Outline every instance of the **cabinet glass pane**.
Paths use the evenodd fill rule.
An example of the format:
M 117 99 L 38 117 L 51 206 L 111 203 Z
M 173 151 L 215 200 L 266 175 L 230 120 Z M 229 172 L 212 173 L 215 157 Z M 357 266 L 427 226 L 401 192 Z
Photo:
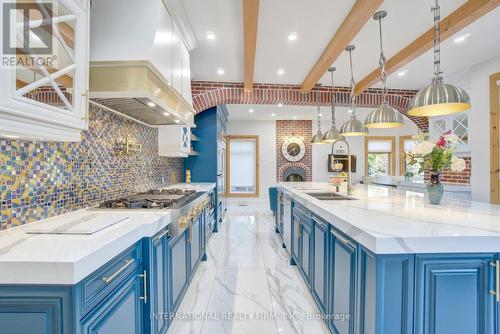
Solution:
M 57 88 L 59 89 L 59 93 L 50 82 L 44 85 L 38 87 L 34 89 L 23 95 L 23 97 L 42 103 L 46 104 L 66 110 L 70 110 L 68 104 L 71 105 L 73 100 L 73 95 L 72 78 L 74 75 L 74 71 L 70 71 L 67 76 L 61 77 L 56 79 Z
M 468 143 L 468 116 L 466 115 L 460 115 L 453 118 L 453 131 L 459 138 L 459 144 L 460 144 L 464 145 Z
M 43 29 L 42 33 L 51 34 L 50 38 L 52 41 L 52 54 L 51 61 L 44 64 L 36 65 L 28 67 L 19 66 L 16 70 L 16 80 L 15 84 L 17 90 L 23 89 L 28 85 L 33 84 L 35 88 L 28 92 L 23 91 L 19 92 L 22 96 L 38 102 L 46 104 L 66 110 L 73 111 L 73 97 L 75 66 L 75 46 L 74 42 L 75 38 L 75 19 L 70 11 L 59 2 L 53 1 L 51 6 L 40 3 L 39 7 L 42 12 L 51 17 L 54 24 L 51 29 Z M 19 48 L 18 55 L 26 54 L 27 50 Z M 52 75 L 55 82 L 46 79 Z M 56 73 L 61 70 L 65 73 Z
M 445 131 L 446 133 L 446 121 L 444 120 L 437 120 L 433 122 L 433 126 L 432 130 L 433 136 L 432 140 L 437 140 Z

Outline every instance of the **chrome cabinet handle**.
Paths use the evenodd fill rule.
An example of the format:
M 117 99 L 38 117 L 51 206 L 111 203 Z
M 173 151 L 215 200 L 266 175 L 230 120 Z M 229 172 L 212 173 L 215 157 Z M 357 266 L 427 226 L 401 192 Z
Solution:
M 145 305 L 147 302 L 147 273 L 145 269 L 143 272 L 143 274 L 138 275 L 143 278 L 143 286 L 144 296 L 140 297 L 140 299 L 144 301 Z
M 496 260 L 495 262 L 490 262 L 490 266 L 494 267 L 495 269 L 495 290 L 490 290 L 490 294 L 494 296 L 495 296 L 496 301 L 497 303 L 500 302 L 500 260 Z
M 116 277 L 124 271 L 136 261 L 133 259 L 129 259 L 131 260 L 125 260 L 125 264 L 119 269 L 109 277 L 102 277 L 102 281 L 106 284 L 108 284 L 112 282 Z
M 165 231 L 155 237 L 154 237 L 153 241 L 156 242 L 162 238 L 169 233 L 169 231 L 167 228 Z
M 192 235 L 192 224 L 188 227 L 189 229 L 189 230 L 187 242 L 191 243 Z
M 336 233 L 332 230 L 329 232 L 337 239 L 345 245 L 350 245 L 350 241 L 344 238 L 338 234 Z

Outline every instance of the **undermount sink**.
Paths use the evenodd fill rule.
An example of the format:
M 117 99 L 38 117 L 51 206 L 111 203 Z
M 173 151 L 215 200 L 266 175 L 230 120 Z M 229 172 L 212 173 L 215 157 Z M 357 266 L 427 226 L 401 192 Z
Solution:
M 348 197 L 337 193 L 335 192 L 313 192 L 311 193 L 305 193 L 308 195 L 320 200 L 355 200 L 355 198 Z

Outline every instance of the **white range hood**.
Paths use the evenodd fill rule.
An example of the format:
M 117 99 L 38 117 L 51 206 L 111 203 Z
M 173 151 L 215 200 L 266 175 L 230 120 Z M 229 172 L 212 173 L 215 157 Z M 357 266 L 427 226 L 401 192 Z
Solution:
M 107 0 L 94 2 L 91 9 L 90 30 L 90 97 L 93 101 L 150 125 L 157 126 L 180 123 L 186 126 L 194 126 L 194 110 L 192 105 L 189 66 L 189 53 L 169 11 L 161 0 Z

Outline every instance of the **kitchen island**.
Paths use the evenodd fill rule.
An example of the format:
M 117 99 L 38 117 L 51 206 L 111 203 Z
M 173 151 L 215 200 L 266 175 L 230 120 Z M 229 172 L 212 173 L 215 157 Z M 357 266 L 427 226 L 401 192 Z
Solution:
M 498 333 L 500 286 L 500 207 L 482 203 L 446 200 L 440 206 L 428 205 L 423 193 L 369 185 L 356 185 L 351 197 L 332 193 L 336 189 L 325 183 L 282 183 L 278 185 L 279 195 L 277 226 L 283 235 L 284 245 L 290 254 L 292 264 L 296 264 L 333 333 L 378 333 L 382 334 L 401 333 Z

